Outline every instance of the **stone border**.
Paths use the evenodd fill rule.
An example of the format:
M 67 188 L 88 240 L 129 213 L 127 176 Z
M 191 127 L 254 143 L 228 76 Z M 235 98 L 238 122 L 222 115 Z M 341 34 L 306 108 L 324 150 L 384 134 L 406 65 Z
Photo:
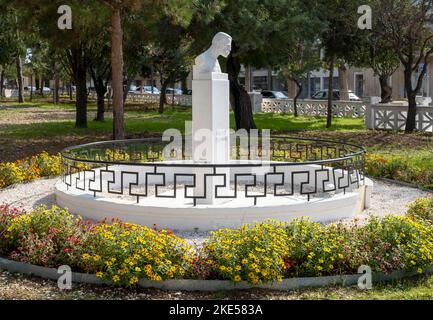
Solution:
M 361 274 L 355 274 L 353 275 L 347 275 L 316 277 L 287 278 L 280 282 L 275 282 L 258 285 L 252 285 L 245 281 L 238 283 L 234 283 L 228 280 L 196 280 L 188 279 L 157 281 L 147 280 L 143 279 L 138 282 L 139 286 L 143 288 L 150 288 L 173 291 L 202 291 L 204 292 L 255 289 L 264 289 L 282 291 L 333 286 L 339 285 L 344 287 L 349 286 L 356 285 Z M 48 268 L 5 259 L 0 257 L 0 268 L 8 271 L 12 273 L 18 273 L 57 281 L 60 276 L 55 268 Z M 396 271 L 387 275 L 382 273 L 373 273 L 373 284 L 379 282 L 387 282 L 401 279 L 413 276 L 419 274 L 415 271 Z M 72 272 L 72 283 L 81 283 L 101 285 L 104 284 L 112 284 L 101 280 L 94 275 L 90 274 Z M 433 265 L 424 270 L 423 274 L 429 274 L 433 273 Z
M 378 177 L 369 177 L 380 181 L 381 181 L 389 183 L 407 187 L 415 189 L 418 189 L 422 191 L 432 193 L 433 191 L 433 189 L 429 189 L 417 184 L 412 183 L 408 182 L 395 180 L 393 179 Z

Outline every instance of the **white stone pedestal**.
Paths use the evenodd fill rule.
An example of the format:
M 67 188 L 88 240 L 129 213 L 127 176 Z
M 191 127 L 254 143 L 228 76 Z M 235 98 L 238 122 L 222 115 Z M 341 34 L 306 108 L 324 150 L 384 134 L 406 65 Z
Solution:
M 229 97 L 229 83 L 227 74 L 223 73 L 210 73 L 202 74 L 194 71 L 192 85 L 192 149 L 192 158 L 194 162 L 202 164 L 228 164 L 230 157 L 230 138 Z M 197 200 L 197 204 L 215 204 L 215 185 L 222 184 L 224 177 L 207 177 L 206 182 L 206 198 Z M 196 170 L 196 194 L 200 196 L 204 196 L 204 174 L 213 174 L 213 168 L 209 167 L 205 169 L 201 168 Z M 219 169 L 218 173 L 227 174 L 228 169 L 224 170 Z

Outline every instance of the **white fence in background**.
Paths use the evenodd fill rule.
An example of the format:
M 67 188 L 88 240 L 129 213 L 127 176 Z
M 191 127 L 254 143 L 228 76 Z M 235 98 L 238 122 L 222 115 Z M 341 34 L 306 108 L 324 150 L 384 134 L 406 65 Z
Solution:
M 394 130 L 396 131 L 405 129 L 408 107 L 404 105 L 380 104 L 373 104 L 368 106 L 365 120 L 367 128 L 372 129 Z M 416 130 L 424 132 L 433 132 L 433 106 L 417 106 L 416 125 Z
M 142 93 L 133 93 L 128 93 L 127 98 L 127 102 L 134 103 L 159 103 L 160 94 Z M 192 95 L 178 95 L 166 94 L 167 103 L 170 104 L 188 106 L 192 105 Z M 92 100 L 97 98 L 96 92 L 91 92 L 89 96 Z
M 348 101 L 334 101 L 332 109 L 334 117 L 344 117 L 361 118 L 365 116 L 366 109 L 368 104 L 364 102 Z M 327 101 L 323 100 L 298 100 L 297 105 L 299 115 L 310 116 L 327 116 Z M 267 113 L 294 113 L 294 104 L 292 99 L 262 99 L 261 111 Z

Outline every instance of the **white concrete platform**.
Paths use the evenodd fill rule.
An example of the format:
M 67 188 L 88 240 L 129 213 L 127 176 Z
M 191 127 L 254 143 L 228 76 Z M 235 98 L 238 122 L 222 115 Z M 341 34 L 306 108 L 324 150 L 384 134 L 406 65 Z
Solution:
M 218 203 L 211 205 L 193 205 L 192 199 L 185 199 L 182 192 L 178 192 L 177 198 L 157 198 L 153 196 L 144 197 L 137 203 L 135 199 L 115 198 L 99 196 L 94 197 L 93 193 L 78 190 L 74 188 L 67 189 L 66 185 L 60 181 L 56 185 L 56 200 L 58 205 L 68 208 L 71 212 L 93 220 L 99 220 L 117 218 L 129 222 L 151 227 L 155 225 L 159 228 L 183 231 L 192 231 L 197 230 L 202 231 L 215 230 L 221 228 L 238 228 L 243 224 L 263 221 L 269 219 L 274 219 L 280 221 L 288 221 L 298 217 L 305 216 L 314 221 L 323 222 L 335 221 L 348 218 L 352 218 L 358 213 L 362 211 L 368 203 L 371 192 L 372 182 L 366 178 L 366 185 L 353 192 L 341 193 L 325 198 L 312 197 L 308 202 L 306 196 L 280 197 L 268 196 L 263 198 L 259 198 L 255 206 L 254 199 L 242 197 L 235 199 L 218 199 Z

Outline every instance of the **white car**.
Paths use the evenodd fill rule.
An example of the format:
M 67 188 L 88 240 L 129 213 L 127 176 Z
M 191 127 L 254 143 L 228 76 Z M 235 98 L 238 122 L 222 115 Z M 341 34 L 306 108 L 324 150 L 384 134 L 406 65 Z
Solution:
M 25 89 L 23 90 L 30 92 L 30 91 L 35 92 L 40 92 L 40 88 L 38 89 L 35 88 L 37 87 L 28 86 L 23 88 Z M 43 93 L 45 94 L 49 94 L 51 93 L 51 89 L 47 87 L 43 87 Z
M 148 93 L 146 94 L 152 93 L 152 86 L 144 86 L 143 89 L 143 93 Z M 153 94 L 160 94 L 160 90 L 156 87 L 153 87 Z M 139 86 L 136 90 L 136 92 L 141 92 L 141 88 Z
M 166 94 L 169 95 L 173 95 L 171 94 L 178 95 L 182 95 L 183 93 L 184 92 L 180 89 L 167 88 L 166 90 Z
M 128 92 L 132 93 L 131 92 L 135 93 L 137 91 L 138 87 L 134 85 L 130 85 L 128 91 Z
M 328 98 L 328 90 L 322 90 L 317 92 L 312 96 L 313 101 L 314 100 L 327 100 Z M 348 90 L 349 100 L 352 101 L 361 101 L 361 99 L 352 92 L 353 91 Z M 337 90 L 333 90 L 333 100 L 340 100 L 340 92 L 337 88 Z

